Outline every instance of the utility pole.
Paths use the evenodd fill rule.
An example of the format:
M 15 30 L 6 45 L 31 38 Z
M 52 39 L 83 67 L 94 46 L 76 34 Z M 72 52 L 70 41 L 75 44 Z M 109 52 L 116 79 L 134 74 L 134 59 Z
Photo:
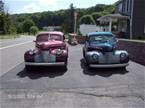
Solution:
M 77 16 L 78 14 L 76 10 L 74 12 L 74 33 L 76 33 L 77 27 Z

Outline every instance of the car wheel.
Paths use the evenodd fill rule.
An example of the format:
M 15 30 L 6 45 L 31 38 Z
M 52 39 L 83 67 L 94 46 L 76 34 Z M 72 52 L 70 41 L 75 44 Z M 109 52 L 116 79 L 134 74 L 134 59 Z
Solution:
M 84 57 L 84 63 L 87 68 L 90 69 L 90 66 L 88 65 L 90 65 Z
M 67 70 L 67 67 L 68 61 L 66 61 L 64 66 L 62 68 L 65 70 Z
M 85 51 L 83 49 L 83 56 L 85 59 Z

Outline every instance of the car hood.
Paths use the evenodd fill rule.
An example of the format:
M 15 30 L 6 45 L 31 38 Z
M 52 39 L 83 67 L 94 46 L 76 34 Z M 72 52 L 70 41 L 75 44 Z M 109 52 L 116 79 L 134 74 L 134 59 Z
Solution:
M 98 49 L 104 52 L 110 52 L 114 50 L 114 45 L 109 43 L 96 43 L 98 44 L 94 43 L 90 43 L 90 45 L 89 46 L 95 49 Z
M 60 47 L 65 45 L 66 44 L 62 41 L 50 40 L 51 41 L 43 42 L 38 42 L 36 43 L 36 47 L 41 49 L 44 50 L 42 49 L 46 50 L 52 48 L 60 48 Z

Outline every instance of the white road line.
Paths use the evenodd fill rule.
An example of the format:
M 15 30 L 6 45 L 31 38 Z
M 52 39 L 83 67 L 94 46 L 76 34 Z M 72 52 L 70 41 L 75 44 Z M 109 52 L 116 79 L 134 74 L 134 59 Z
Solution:
M 5 47 L 1 47 L 0 50 L 2 50 L 8 48 L 17 46 L 21 45 L 32 42 L 34 41 L 28 41 L 26 42 L 21 43 L 17 44 L 11 45 Z

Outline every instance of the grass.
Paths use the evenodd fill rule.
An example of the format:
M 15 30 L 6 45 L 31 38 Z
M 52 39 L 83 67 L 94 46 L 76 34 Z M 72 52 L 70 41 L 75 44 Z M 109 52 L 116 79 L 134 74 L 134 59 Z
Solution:
M 28 33 L 23 33 L 21 34 L 13 34 L 1 35 L 0 33 L 0 40 L 9 39 L 13 39 L 17 38 L 21 35 L 28 35 Z
M 7 39 L 13 39 L 17 37 L 17 35 L 12 34 L 10 35 L 0 35 L 0 40 Z

